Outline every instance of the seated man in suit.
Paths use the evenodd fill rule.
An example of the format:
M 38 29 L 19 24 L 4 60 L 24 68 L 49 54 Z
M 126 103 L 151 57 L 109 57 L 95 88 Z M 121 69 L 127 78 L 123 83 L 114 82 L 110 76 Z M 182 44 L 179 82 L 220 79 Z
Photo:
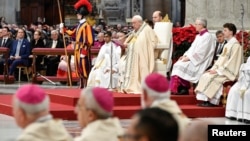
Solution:
M 228 42 L 225 40 L 223 32 L 220 30 L 219 29 L 216 33 L 217 42 L 216 43 L 215 55 L 214 60 L 217 60 L 220 54 L 221 54 L 225 44 Z
M 44 61 L 44 65 L 45 65 L 47 69 L 46 70 L 46 75 L 49 76 L 56 76 L 58 65 L 60 61 L 60 56 L 56 55 L 47 55 L 46 57 L 45 55 Z M 54 49 L 55 48 L 62 48 L 64 47 L 63 43 L 59 38 L 59 32 L 56 30 L 52 30 L 51 33 L 51 40 L 52 38 L 51 42 L 49 42 L 46 46 L 46 47 Z
M 2 36 L 3 36 L 0 40 L 0 46 L 3 47 L 8 47 L 6 48 L 11 49 L 12 41 L 14 41 L 10 38 L 9 37 L 10 33 L 9 35 L 9 31 L 10 31 L 8 27 L 3 27 L 2 30 Z M 3 67 L 5 60 L 5 58 L 6 56 L 2 54 L 0 54 L 0 74 L 3 74 L 4 69 L 3 68 L 5 67 Z M 9 58 L 9 53 L 8 56 Z
M 17 66 L 20 65 L 28 66 L 28 58 L 30 54 L 30 44 L 28 40 L 24 38 L 25 34 L 25 31 L 23 29 L 19 28 L 17 34 L 16 39 L 18 40 L 13 41 L 13 43 L 11 47 L 10 54 L 9 63 L 10 67 L 9 72 L 10 75 L 14 75 L 13 74 Z
M 214 55 L 213 60 L 211 64 L 207 69 L 208 70 L 212 67 L 215 62 L 219 57 L 222 52 L 223 49 L 225 44 L 227 43 L 227 40 L 225 40 L 223 32 L 220 30 L 219 30 L 215 33 L 216 37 L 216 42 Z

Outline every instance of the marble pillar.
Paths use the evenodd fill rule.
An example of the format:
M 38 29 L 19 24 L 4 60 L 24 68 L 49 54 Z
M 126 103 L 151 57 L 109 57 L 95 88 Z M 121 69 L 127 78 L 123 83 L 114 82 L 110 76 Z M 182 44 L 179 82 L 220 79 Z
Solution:
M 143 15 L 142 15 L 144 19 L 147 19 L 152 20 L 152 16 L 153 12 L 157 10 L 162 11 L 163 11 L 163 1 L 161 0 L 144 0 L 143 5 L 144 10 Z
M 172 21 L 172 0 L 163 0 L 163 7 L 162 11 L 164 15 L 167 14 L 168 14 L 169 19 Z
M 171 21 L 172 15 L 172 0 L 143 0 L 143 18 L 146 19 L 150 19 L 150 20 L 152 19 L 152 15 L 154 11 L 158 10 L 162 12 L 164 16 L 165 16 L 167 13 Z
M 6 22 L 9 23 L 16 23 L 16 21 L 17 17 L 15 17 L 19 14 L 17 13 L 20 12 L 20 0 L 0 0 L 0 17 L 4 17 L 6 18 Z
M 125 24 L 126 18 L 128 18 L 130 13 L 128 10 L 130 8 L 129 5 L 130 5 L 129 1 L 123 0 L 103 0 L 99 2 L 101 3 L 97 3 L 97 7 L 99 12 L 99 18 L 103 18 L 106 22 L 108 25 Z
M 208 23 L 208 29 L 213 30 L 223 29 L 222 28 L 223 24 L 228 22 L 233 23 L 236 25 L 237 29 L 242 29 L 242 6 L 241 8 L 242 4 L 244 8 L 243 25 L 244 29 L 246 30 L 250 30 L 250 0 L 226 0 L 228 1 L 222 0 L 186 0 L 186 15 L 185 24 L 187 25 L 194 22 L 197 17 L 204 17 L 207 19 Z

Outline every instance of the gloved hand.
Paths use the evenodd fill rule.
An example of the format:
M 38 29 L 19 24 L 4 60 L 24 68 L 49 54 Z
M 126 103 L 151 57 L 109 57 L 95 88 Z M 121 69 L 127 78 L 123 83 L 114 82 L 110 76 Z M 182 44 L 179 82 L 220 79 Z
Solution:
M 60 23 L 59 28 L 63 28 L 64 27 L 64 23 Z
M 85 56 L 86 55 L 80 54 L 80 58 L 84 58 Z

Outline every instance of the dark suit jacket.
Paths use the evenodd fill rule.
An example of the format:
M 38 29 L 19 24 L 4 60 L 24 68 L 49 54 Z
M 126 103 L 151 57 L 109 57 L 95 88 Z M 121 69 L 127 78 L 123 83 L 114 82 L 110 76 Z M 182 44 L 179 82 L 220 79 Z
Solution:
M 6 47 L 10 49 L 11 49 L 12 43 L 13 43 L 13 39 L 9 38 L 8 38 L 4 45 L 1 47 Z M 0 40 L 0 45 L 2 45 L 3 39 L 2 37 Z M 2 58 L 5 58 L 5 55 L 3 55 Z M 9 54 L 8 55 L 9 57 Z
M 62 40 L 58 39 L 57 42 L 56 48 L 64 48 L 64 46 Z M 50 40 L 46 46 L 46 48 L 51 48 L 53 43 L 53 40 Z
M 45 45 L 42 39 L 40 38 L 37 42 L 37 44 L 34 39 L 32 40 L 31 41 L 31 50 L 34 48 L 39 48 L 37 47 L 42 48 L 46 47 L 45 46 Z
M 10 49 L 13 41 L 11 38 L 8 38 L 4 45 L 1 47 L 6 47 Z M 2 37 L 0 40 L 0 45 L 2 45 L 3 39 Z
M 30 54 L 30 49 L 31 51 L 30 46 L 30 44 L 28 40 L 27 39 L 23 39 L 21 46 L 19 55 L 21 58 L 22 59 L 28 59 L 28 58 Z M 10 55 L 11 56 L 15 56 L 16 51 L 18 43 L 18 40 L 14 40 L 11 48 Z
M 220 55 L 221 54 L 225 44 L 228 42 L 225 40 L 223 45 L 222 46 L 222 47 L 218 53 L 219 46 L 219 42 L 216 42 L 216 46 L 215 53 L 216 55 Z

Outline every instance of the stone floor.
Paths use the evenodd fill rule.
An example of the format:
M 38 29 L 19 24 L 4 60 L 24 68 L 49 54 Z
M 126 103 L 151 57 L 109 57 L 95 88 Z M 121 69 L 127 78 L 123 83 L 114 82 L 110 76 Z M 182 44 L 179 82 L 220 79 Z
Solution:
M 22 130 L 15 124 L 15 119 L 14 121 L 13 117 L 1 114 L 0 115 L 0 141 L 14 141 L 19 134 L 20 134 Z M 77 121 L 65 121 L 67 120 L 63 121 L 64 124 L 69 133 L 74 137 L 79 135 L 81 131 L 81 129 Z M 19 87 L 28 82 L 20 82 L 22 83 L 17 83 L 8 85 L 2 84 L 0 82 L 0 94 L 13 94 Z M 221 118 L 202 118 L 204 119 L 211 120 L 216 123 L 221 124 L 231 125 L 234 124 L 242 124 L 244 123 L 229 120 L 223 117 Z M 40 85 L 44 88 L 49 88 L 53 89 L 60 88 L 69 88 L 68 86 L 63 86 L 58 83 L 57 82 L 58 86 L 55 86 L 48 82 L 44 82 L 43 85 Z M 124 128 L 125 128 L 129 125 L 130 121 L 129 119 L 123 119 L 125 120 L 120 120 L 121 123 Z M 77 86 L 72 86 L 71 88 L 73 87 L 77 88 Z

